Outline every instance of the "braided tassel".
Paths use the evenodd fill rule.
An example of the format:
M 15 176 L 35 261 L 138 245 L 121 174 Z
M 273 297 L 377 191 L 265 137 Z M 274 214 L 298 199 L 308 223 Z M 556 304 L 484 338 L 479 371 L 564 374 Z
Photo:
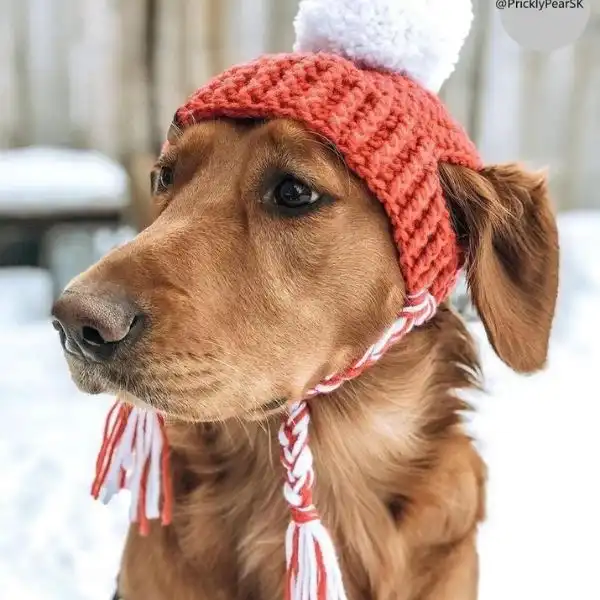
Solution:
M 329 534 L 321 521 L 313 503 L 312 490 L 314 481 L 313 458 L 308 442 L 308 429 L 310 421 L 310 415 L 306 401 L 300 401 L 291 406 L 289 415 L 280 428 L 279 439 L 281 446 L 281 458 L 286 474 L 284 486 L 284 495 L 291 509 L 291 520 L 287 530 L 285 543 L 287 571 L 286 576 L 286 600 L 346 600 L 340 568 L 334 546 Z
M 341 373 L 328 376 L 307 393 L 307 399 L 322 394 L 330 393 L 340 387 L 344 382 L 355 378 L 379 360 L 387 350 L 415 327 L 421 325 L 427 321 L 435 314 L 437 307 L 435 299 L 428 291 L 425 290 L 408 296 L 406 303 L 396 320 L 389 326 L 376 343 L 372 344 L 365 352 L 362 357 L 347 369 Z
M 145 535 L 149 534 L 149 520 L 161 518 L 162 523 L 166 525 L 170 523 L 172 510 L 172 492 L 169 467 L 169 450 L 164 429 L 164 419 L 157 412 L 144 410 L 117 400 L 107 416 L 101 448 L 96 463 L 96 473 L 91 492 L 93 497 L 97 499 L 102 495 L 102 500 L 106 505 L 121 489 L 129 489 L 132 495 L 130 511 L 130 521 L 139 523 L 140 534 Z

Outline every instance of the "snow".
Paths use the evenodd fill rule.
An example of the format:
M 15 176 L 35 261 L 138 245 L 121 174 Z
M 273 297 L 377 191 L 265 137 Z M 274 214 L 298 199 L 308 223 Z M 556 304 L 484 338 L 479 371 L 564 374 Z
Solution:
M 0 152 L 0 216 L 53 216 L 76 213 L 111 214 L 124 208 L 127 204 L 127 174 L 121 166 L 98 152 L 47 147 L 27 147 Z
M 598 307 L 600 303 L 600 212 L 561 216 L 562 264 L 561 292 L 548 369 L 532 377 L 516 376 L 493 355 L 478 322 L 471 326 L 480 343 L 489 394 L 473 398 L 479 409 L 469 424 L 489 465 L 488 518 L 480 533 L 481 575 L 481 600 L 561 600 L 568 598 L 597 600 L 600 596 L 600 580 L 596 575 L 600 529 L 600 489 L 597 460 L 600 450 L 597 425 L 600 421 L 600 396 L 596 370 L 600 364 Z M 0 272 L 0 313 L 13 301 L 21 323 L 17 325 L 4 318 L 0 323 L 0 405 L 3 414 L 0 430 L 0 597 L 6 600 L 101 600 L 110 598 L 126 527 L 126 498 L 120 498 L 108 508 L 92 501 L 88 494 L 90 475 L 109 398 L 87 397 L 78 392 L 71 383 L 54 332 L 45 316 L 45 306 L 37 306 L 26 323 L 26 303 L 34 297 L 46 300 L 45 285 L 39 273 Z
M 0 269 L 0 326 L 25 324 L 34 320 L 39 320 L 47 317 L 47 307 L 52 303 L 53 285 L 52 278 L 48 270 L 26 267 L 17 267 Z
M 0 331 L 2 346 L 2 368 L 0 372 L 0 403 L 3 417 L 0 423 L 0 573 L 0 597 L 7 600 L 108 600 L 118 566 L 119 550 L 126 523 L 124 497 L 108 508 L 89 499 L 90 474 L 99 440 L 99 432 L 109 400 L 85 397 L 75 390 L 66 373 L 64 361 L 56 349 L 56 335 L 48 323 L 34 323 Z

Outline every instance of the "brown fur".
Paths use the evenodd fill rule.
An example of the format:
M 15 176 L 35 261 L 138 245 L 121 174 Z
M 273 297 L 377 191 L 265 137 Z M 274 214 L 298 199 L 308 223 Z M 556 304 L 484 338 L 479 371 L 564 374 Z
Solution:
M 384 211 L 328 145 L 291 122 L 239 123 L 219 121 L 199 124 L 187 130 L 160 163 L 176 166 L 173 187 L 157 195 L 157 220 L 128 245 L 113 252 L 70 285 L 70 293 L 106 293 L 109 287 L 124 290 L 148 316 L 149 328 L 127 357 L 104 366 L 71 362 L 72 375 L 82 388 L 92 392 L 122 390 L 178 419 L 170 425 L 176 500 L 172 527 L 156 526 L 145 539 L 132 527 L 125 546 L 119 589 L 125 600 L 278 600 L 282 598 L 284 563 L 283 539 L 288 516 L 282 493 L 276 434 L 281 409 L 272 408 L 274 398 L 296 399 L 328 373 L 342 369 L 376 339 L 403 306 L 404 288 Z M 476 530 L 484 512 L 485 467 L 461 425 L 461 391 L 478 385 L 478 364 L 473 344 L 460 317 L 443 305 L 431 322 L 409 334 L 375 366 L 334 393 L 312 399 L 312 444 L 317 472 L 316 503 L 339 551 L 349 600 L 474 600 L 477 595 Z M 491 342 L 501 358 L 519 372 L 543 367 L 557 288 L 557 240 L 543 180 L 512 165 L 475 172 L 443 164 L 439 173 L 465 252 L 471 289 Z M 292 173 L 334 199 L 316 212 L 297 218 L 280 217 L 261 199 L 278 170 Z

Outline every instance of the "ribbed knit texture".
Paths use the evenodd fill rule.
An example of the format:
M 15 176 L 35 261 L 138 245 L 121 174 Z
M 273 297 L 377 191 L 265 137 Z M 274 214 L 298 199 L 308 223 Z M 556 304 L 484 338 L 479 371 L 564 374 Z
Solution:
M 330 53 L 265 55 L 255 61 L 229 69 L 198 89 L 176 113 L 175 121 L 181 128 L 204 119 L 219 117 L 248 118 L 288 117 L 303 123 L 310 129 L 328 138 L 343 155 L 348 165 L 367 185 L 371 191 L 383 204 L 392 224 L 394 239 L 398 249 L 401 270 L 409 293 L 417 293 L 427 288 L 438 303 L 446 298 L 454 284 L 461 259 L 449 212 L 443 197 L 437 166 L 442 161 L 479 169 L 482 165 L 476 149 L 463 130 L 451 117 L 439 98 L 404 75 L 359 67 L 346 59 Z

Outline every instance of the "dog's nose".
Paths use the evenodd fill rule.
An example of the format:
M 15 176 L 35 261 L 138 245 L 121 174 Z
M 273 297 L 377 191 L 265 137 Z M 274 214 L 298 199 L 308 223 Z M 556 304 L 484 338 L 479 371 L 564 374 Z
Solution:
M 66 290 L 55 303 L 52 310 L 54 320 L 53 325 L 59 332 L 64 349 L 72 354 L 94 361 L 102 361 L 110 359 L 118 349 L 132 346 L 139 337 L 144 325 L 144 317 L 131 301 L 121 296 L 111 293 L 107 293 Z

